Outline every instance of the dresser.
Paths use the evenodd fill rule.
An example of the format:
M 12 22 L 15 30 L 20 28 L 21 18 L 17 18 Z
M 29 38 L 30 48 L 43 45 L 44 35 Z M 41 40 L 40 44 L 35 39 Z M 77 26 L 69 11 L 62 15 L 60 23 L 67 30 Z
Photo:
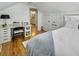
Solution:
M 62 27 L 64 23 L 63 22 L 63 16 L 61 15 L 47 14 L 49 15 L 44 15 L 43 19 L 44 17 L 44 20 L 42 20 L 43 30 L 48 31 L 55 30 Z
M 0 26 L 0 44 L 5 43 L 11 41 L 11 29 L 7 26 L 4 27 Z

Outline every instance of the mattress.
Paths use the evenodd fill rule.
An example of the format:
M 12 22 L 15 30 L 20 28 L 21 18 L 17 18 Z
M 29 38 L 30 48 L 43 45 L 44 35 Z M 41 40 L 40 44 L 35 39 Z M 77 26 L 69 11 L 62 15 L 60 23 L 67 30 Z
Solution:
M 58 56 L 79 56 L 79 45 L 78 47 L 79 43 L 79 30 L 78 29 L 74 29 L 63 27 L 63 28 L 55 30 L 56 31 L 52 31 L 52 32 L 53 35 L 52 35 L 54 42 L 55 47 L 54 45 L 55 48 L 55 55 Z

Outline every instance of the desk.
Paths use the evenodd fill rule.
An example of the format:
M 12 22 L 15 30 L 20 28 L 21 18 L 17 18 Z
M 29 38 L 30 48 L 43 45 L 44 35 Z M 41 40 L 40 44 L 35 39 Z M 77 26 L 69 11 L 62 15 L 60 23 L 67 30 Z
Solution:
M 12 34 L 13 37 L 19 35 L 24 35 L 24 27 L 14 27 L 16 28 L 12 28 L 13 36 Z

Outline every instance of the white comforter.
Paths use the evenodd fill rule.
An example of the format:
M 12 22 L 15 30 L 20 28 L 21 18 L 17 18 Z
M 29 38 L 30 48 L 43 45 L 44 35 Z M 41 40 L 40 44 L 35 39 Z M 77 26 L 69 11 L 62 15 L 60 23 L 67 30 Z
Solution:
M 73 56 L 77 55 L 76 56 L 78 55 L 79 57 L 79 45 L 78 47 L 79 43 L 79 30 L 78 29 L 74 29 L 63 27 L 63 28 L 55 30 L 56 31 L 52 31 L 53 36 L 52 36 L 54 41 L 55 49 L 55 55 L 60 56 L 70 56 L 75 55 Z

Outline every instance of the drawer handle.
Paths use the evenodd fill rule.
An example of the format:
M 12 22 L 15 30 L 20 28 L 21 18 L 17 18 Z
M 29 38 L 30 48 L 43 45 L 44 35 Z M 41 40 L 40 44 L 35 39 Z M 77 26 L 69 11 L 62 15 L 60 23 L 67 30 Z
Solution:
M 54 26 L 58 26 L 56 24 L 52 24 Z
M 9 34 L 7 33 L 2 33 L 5 34 Z
M 2 30 L 6 30 L 8 29 L 4 29 Z
M 6 30 L 8 29 L 4 29 L 2 30 Z
M 8 31 L 3 31 L 6 33 Z
M 5 40 L 9 39 L 7 38 L 8 39 L 3 39 Z
M 7 37 L 9 36 L 5 36 L 3 37 Z
M 6 32 L 4 31 L 4 33 L 8 33 Z

